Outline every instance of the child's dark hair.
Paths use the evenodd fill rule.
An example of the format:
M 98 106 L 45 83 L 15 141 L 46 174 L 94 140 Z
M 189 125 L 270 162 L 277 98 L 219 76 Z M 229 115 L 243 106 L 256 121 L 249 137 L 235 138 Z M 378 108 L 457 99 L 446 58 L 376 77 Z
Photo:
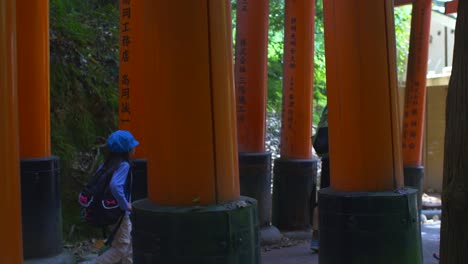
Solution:
M 103 168 L 114 171 L 118 169 L 121 163 L 125 161 L 129 163 L 130 163 L 130 157 L 129 152 L 125 153 L 118 153 L 109 151 L 105 151 L 105 159 L 103 164 Z

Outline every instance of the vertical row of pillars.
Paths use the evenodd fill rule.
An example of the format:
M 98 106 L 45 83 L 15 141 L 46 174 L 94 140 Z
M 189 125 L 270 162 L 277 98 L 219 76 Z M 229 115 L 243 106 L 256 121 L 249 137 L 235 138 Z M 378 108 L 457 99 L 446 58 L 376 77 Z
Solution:
M 312 160 L 311 143 L 313 76 L 314 21 L 315 1 L 307 0 L 295 2 L 286 1 L 284 88 L 283 103 L 281 150 L 281 159 L 275 161 L 275 185 L 273 204 L 273 224 L 284 230 L 303 230 L 310 227 L 310 212 L 311 206 L 310 199 L 313 194 L 313 184 L 316 174 L 316 160 Z M 269 1 L 255 1 L 243 0 L 237 2 L 236 57 L 235 71 L 236 75 L 237 110 L 241 194 L 253 197 L 258 200 L 259 217 L 260 225 L 264 228 L 270 227 L 271 193 L 271 153 L 265 153 L 265 120 L 267 81 L 268 6 Z
M 276 219 L 277 223 L 285 229 L 294 229 L 307 227 L 309 223 L 306 219 L 310 212 L 307 212 L 302 204 L 288 212 L 284 211 L 287 206 L 293 203 L 292 201 L 307 201 L 311 195 L 310 191 L 315 169 L 315 161 L 311 159 L 310 145 L 303 143 L 309 141 L 311 132 L 306 129 L 311 127 L 311 123 L 312 107 L 311 103 L 312 93 L 312 82 L 311 75 L 300 76 L 308 67 L 312 68 L 310 60 L 304 60 L 308 54 L 301 56 L 295 56 L 296 52 L 310 51 L 308 44 L 313 43 L 313 23 L 313 19 L 311 28 L 303 27 L 304 23 L 297 27 L 296 23 L 305 17 L 310 19 L 313 15 L 301 17 L 303 10 L 310 11 L 312 9 L 301 6 L 297 11 L 291 3 L 287 1 L 286 40 L 287 46 L 285 57 L 286 67 L 290 67 L 289 71 L 285 68 L 285 92 L 283 120 L 282 146 L 281 153 L 283 158 L 277 161 L 276 171 L 275 175 L 280 182 L 282 173 L 289 175 L 294 174 L 300 176 L 295 178 L 284 178 L 286 183 L 280 184 L 279 182 L 275 185 L 281 188 L 288 186 L 296 190 L 298 186 L 302 187 L 304 190 L 300 192 L 300 199 L 289 199 L 280 196 L 284 194 L 292 193 L 291 190 L 274 190 L 277 195 L 276 201 L 290 201 L 283 204 L 278 203 L 274 209 L 277 213 L 276 216 L 283 215 L 287 215 L 290 219 Z M 378 141 L 377 146 L 381 146 L 382 150 L 376 150 L 374 146 L 366 145 L 361 149 L 361 155 L 358 157 L 369 157 L 369 163 L 378 165 L 367 166 L 362 159 L 358 160 L 354 165 L 345 159 L 341 160 L 345 168 L 358 170 L 350 170 L 350 174 L 361 181 L 350 181 L 348 176 L 335 179 L 335 187 L 348 192 L 365 191 L 384 193 L 384 200 L 388 195 L 391 199 L 395 197 L 384 192 L 390 191 L 402 186 L 402 182 L 401 149 L 394 143 L 400 141 L 398 131 L 399 131 L 398 122 L 396 115 L 396 90 L 390 88 L 396 86 L 396 73 L 388 69 L 396 68 L 395 62 L 391 58 L 394 54 L 394 46 L 388 45 L 388 41 L 392 41 L 391 34 L 384 35 L 383 42 L 377 47 L 375 51 L 379 56 L 384 55 L 382 58 L 386 58 L 385 62 L 377 61 L 370 62 L 366 60 L 359 69 L 365 71 L 370 70 L 376 73 L 370 77 L 361 79 L 351 83 L 356 86 L 362 84 L 366 87 L 377 80 L 378 86 L 387 87 L 382 90 L 371 91 L 368 98 L 377 98 L 377 100 L 372 101 L 361 100 L 356 102 L 363 102 L 365 107 L 361 110 L 356 104 L 346 105 L 341 109 L 351 110 L 349 114 L 350 120 L 364 122 L 366 119 L 360 116 L 375 111 L 368 118 L 376 123 L 371 126 L 375 130 L 367 131 L 360 127 L 350 133 L 354 136 L 362 135 L 367 136 Z M 161 195 L 158 191 L 154 191 L 154 197 L 152 197 L 152 191 L 150 191 L 150 201 L 162 204 L 173 205 L 208 204 L 213 203 L 213 199 L 218 202 L 220 192 L 215 188 L 215 192 L 207 196 L 187 195 L 195 192 L 190 188 L 184 189 L 179 192 L 173 190 L 175 190 L 174 185 L 185 186 L 179 182 L 167 178 L 161 179 L 156 172 L 154 176 L 150 176 L 150 189 L 154 186 L 163 185 L 165 190 Z M 238 46 L 236 59 L 238 59 L 236 66 L 238 97 L 238 102 L 237 106 L 239 127 L 243 126 L 249 123 L 242 114 L 249 110 L 247 99 L 254 97 L 244 97 L 245 94 L 243 82 L 247 79 L 248 74 L 242 74 L 244 73 L 241 69 L 247 70 L 243 64 L 242 44 L 247 46 L 248 42 L 242 39 L 241 33 L 238 32 Z M 163 73 L 162 84 L 169 86 L 174 83 L 178 87 L 183 87 L 187 85 L 183 80 L 174 81 L 172 78 L 173 71 L 166 69 L 168 60 L 166 56 L 174 55 L 170 52 L 171 48 L 159 43 L 158 46 L 151 51 L 147 50 L 149 56 L 154 63 L 148 67 L 150 72 L 155 73 Z M 392 31 L 391 21 L 388 13 L 391 7 L 388 3 L 385 7 L 386 15 L 382 23 L 371 26 L 371 34 L 359 40 L 359 44 L 363 45 L 374 38 L 378 31 L 388 32 Z M 241 152 L 246 151 L 263 151 L 262 146 L 258 147 L 259 140 L 255 140 L 255 144 L 250 143 L 247 135 L 239 135 L 239 149 Z M 168 118 L 173 118 L 178 115 L 178 111 L 172 108 L 170 103 L 159 102 L 160 109 L 146 102 L 145 106 L 148 111 L 161 112 L 168 109 L 172 114 Z M 174 38 L 171 33 L 161 33 L 161 23 L 154 23 L 150 31 L 158 33 L 153 35 L 160 39 L 169 39 Z M 163 116 L 153 116 L 152 118 L 157 122 L 150 122 L 156 124 L 164 124 L 173 127 L 178 127 L 173 121 L 169 121 Z M 154 142 L 149 145 L 165 147 L 161 139 L 152 138 L 148 140 Z M 208 186 L 218 186 L 218 180 L 215 176 L 215 182 L 211 182 L 205 178 L 204 182 L 210 184 L 201 184 L 202 188 Z M 157 90 L 158 94 L 164 93 L 163 98 L 172 98 L 171 92 L 165 91 Z M 296 42 L 296 38 L 301 38 L 301 30 L 306 33 L 305 41 Z M 185 58 L 197 57 L 207 57 L 202 54 L 186 54 Z M 152 203 L 140 203 L 142 212 Z M 168 161 L 174 160 L 166 156 L 160 155 L 158 159 Z M 347 144 L 351 147 L 361 141 L 352 142 L 352 140 L 348 140 Z M 254 129 L 251 130 L 254 138 L 257 132 L 263 129 Z M 381 138 L 375 137 L 375 133 L 380 136 L 384 135 L 388 140 L 381 140 Z M 415 196 L 410 192 L 401 195 L 404 197 Z M 302 97 L 296 102 L 296 95 L 304 95 L 306 92 L 306 96 Z M 298 120 L 305 123 L 306 125 L 295 126 L 298 122 Z M 162 175 L 171 175 L 169 171 L 163 170 Z M 163 133 L 161 138 L 166 139 L 171 137 Z M 293 69 L 299 68 L 299 78 Z M 313 11 L 314 4 L 310 2 L 301 4 L 310 4 Z M 210 100 L 210 102 L 205 102 L 204 105 L 208 105 L 215 102 Z M 170 197 L 183 197 L 175 201 Z M 169 142 L 178 144 L 176 140 L 170 139 Z M 201 82 L 205 87 L 207 82 L 201 79 Z M 242 4 L 246 4 L 245 2 L 241 2 L 238 8 L 242 8 Z M 150 161 L 150 174 L 152 174 L 152 166 Z M 304 113 L 309 113 L 309 116 L 299 115 Z M 371 177 L 372 173 L 376 173 L 377 177 Z M 381 153 L 385 153 L 381 156 L 372 154 Z M 211 193 L 203 191 L 199 193 L 209 194 Z M 307 42 L 307 37 L 311 37 L 310 42 Z M 363 25 L 352 25 L 358 28 Z M 213 160 L 219 156 L 211 156 Z M 204 51 L 199 46 L 198 51 Z M 349 96 L 344 93 L 339 96 Z M 194 166 L 203 170 L 206 168 Z M 158 7 L 159 3 L 149 5 L 154 5 Z M 302 83 L 296 85 L 297 80 Z M 261 138 L 264 132 L 259 133 Z M 151 181 L 161 184 L 152 184 Z M 154 166 L 154 171 L 156 171 L 157 166 Z M 144 98 L 152 98 L 150 95 Z M 203 116 L 199 112 L 197 116 Z M 294 113 L 300 113 L 297 117 Z M 174 191 L 179 195 L 173 195 Z M 312 59 L 313 53 L 309 54 Z M 153 76 L 161 76 L 158 74 L 152 75 Z M 304 101 L 299 100 L 306 97 Z M 173 27 L 177 30 L 177 25 Z M 212 79 L 209 84 L 213 84 Z M 214 103 L 211 108 L 215 108 Z M 162 153 L 166 153 L 163 148 Z M 203 147 L 199 149 L 203 152 Z M 370 10 L 377 7 L 373 6 Z M 177 175 L 182 174 L 178 171 Z M 200 179 L 198 176 L 193 178 Z M 327 190 L 322 193 L 325 195 Z M 204 61 L 199 58 L 198 61 Z M 150 155 L 159 156 L 150 153 Z M 297 178 L 303 178 L 298 181 Z M 159 207 L 158 210 L 164 210 Z M 349 125 L 347 122 L 344 126 Z M 197 136 L 201 139 L 204 137 Z M 149 8 L 145 10 L 153 10 Z M 306 47 L 298 47 L 296 45 Z M 197 98 L 205 98 L 199 96 Z M 260 100 L 264 99 L 260 96 Z M 213 130 L 217 130 L 209 126 Z M 289 163 L 293 163 L 292 167 Z M 355 53 L 350 52 L 351 55 Z
M 158 20 L 148 30 L 155 36 L 174 41 L 163 43 L 150 42 L 155 46 L 154 61 L 150 68 L 160 82 L 159 88 L 144 92 L 160 95 L 151 97 L 161 99 L 145 106 L 153 115 L 151 122 L 160 125 L 148 139 L 148 148 L 158 150 L 160 154 L 147 154 L 154 157 L 154 164 L 150 164 L 150 199 L 144 206 L 167 205 L 161 210 L 169 210 L 171 206 L 189 205 L 206 206 L 238 201 L 245 207 L 240 201 L 237 174 L 237 145 L 235 132 L 234 99 L 230 58 L 229 1 L 206 1 L 206 5 L 201 7 L 175 1 L 169 4 L 158 1 L 145 4 L 153 10 L 143 15 L 145 19 Z M 386 192 L 402 186 L 399 148 L 393 142 L 398 142 L 398 124 L 396 114 L 396 97 L 391 90 L 396 84 L 394 66 L 391 33 L 392 32 L 390 7 L 387 2 L 381 9 L 382 2 L 369 3 L 352 13 L 353 7 L 342 4 L 336 7 L 334 0 L 325 5 L 327 36 L 327 60 L 329 71 L 330 114 L 331 142 L 330 151 L 334 156 L 332 171 L 332 188 L 346 193 L 360 191 Z M 4 155 L 19 152 L 19 145 L 14 143 L 18 125 L 15 116 L 15 48 L 14 43 L 15 21 L 14 1 L 0 1 L 2 9 L 12 11 L 1 17 L 0 26 L 3 35 L 0 43 L 2 95 L 4 101 L 1 113 L 7 127 L 1 131 L 0 140 L 6 141 L 2 150 L 6 180 L 7 193 L 19 189 L 18 178 L 18 168 L 10 165 L 18 163 L 18 155 Z M 41 131 L 40 138 L 20 153 L 22 158 L 50 158 L 50 134 L 48 126 L 48 114 L 38 117 L 42 122 L 36 124 L 37 118 L 30 116 L 26 106 L 20 113 L 20 127 L 31 125 Z M 310 151 L 291 151 L 296 137 L 310 140 L 310 131 L 285 133 L 282 141 L 286 144 L 281 153 L 283 159 L 298 160 L 310 160 Z M 308 122 L 312 117 L 295 116 L 295 113 L 311 113 L 311 104 L 306 102 L 302 104 L 285 100 L 285 108 L 283 130 L 291 129 L 289 120 Z M 17 235 L 21 233 L 18 219 L 12 219 L 18 228 L 6 230 L 4 234 L 12 234 L 9 251 L 2 255 L 6 261 L 21 262 L 21 241 Z M 190 20 L 197 30 L 184 34 L 184 40 L 191 39 L 189 47 L 178 41 L 176 33 L 163 30 L 165 25 L 171 21 L 173 27 L 184 32 L 183 21 L 178 22 L 168 19 L 175 14 Z M 192 111 L 194 120 L 189 124 L 201 128 L 192 135 L 181 134 L 183 125 L 174 118 Z M 298 37 L 301 29 L 309 33 L 308 23 L 301 23 L 301 14 L 294 15 L 287 11 L 287 28 L 296 31 Z M 374 57 L 385 58 L 384 62 L 365 58 L 357 64 L 354 52 L 343 52 L 351 48 L 357 50 L 365 50 Z M 301 60 L 307 61 L 307 54 L 293 58 L 292 54 L 286 54 L 291 66 L 302 67 Z M 35 73 L 46 80 L 36 80 L 43 83 L 43 89 L 36 89 L 39 99 L 48 87 L 48 74 Z M 184 169 L 177 165 L 181 154 L 185 153 L 192 163 Z M 350 83 L 354 91 L 361 90 L 360 99 L 348 94 L 346 88 Z M 343 149 L 358 151 L 349 153 L 358 158 L 352 163 L 345 156 Z M 36 63 L 43 66 L 49 62 L 41 60 L 40 55 L 49 52 L 43 51 L 31 56 L 38 59 Z M 179 48 L 188 49 L 186 56 L 170 56 Z M 181 78 L 172 70 L 176 65 L 186 69 L 181 71 L 185 78 Z M 354 138 L 365 137 L 370 143 L 362 147 L 363 141 L 353 142 Z M 292 75 L 285 79 L 285 83 L 304 79 Z M 180 101 L 179 93 L 185 94 L 183 107 L 176 107 Z M 343 46 L 351 38 L 360 45 Z M 148 213 L 145 209 L 136 207 L 136 215 Z M 309 111 L 295 111 L 292 107 L 306 107 Z M 43 38 L 47 31 L 43 27 L 38 38 Z M 193 143 L 188 148 L 183 145 L 184 139 Z M 418 256 L 405 255 L 406 259 L 417 260 Z M 44 108 L 43 104 L 36 115 L 44 115 Z M 354 30 L 362 27 L 366 29 L 355 35 Z M 324 192 L 322 197 L 329 198 L 334 194 Z M 346 63 L 361 66 L 356 68 L 346 67 Z M 13 204 L 6 198 L 5 209 Z M 372 40 L 380 42 L 375 46 L 369 46 Z M 351 19 L 359 14 L 363 21 Z M 195 62 L 200 67 L 192 74 Z M 376 14 L 375 10 L 385 10 L 384 14 Z M 342 16 L 330 16 L 338 11 Z M 305 84 L 313 85 L 311 81 L 306 79 Z M 307 46 L 308 41 L 298 42 Z M 367 19 L 376 23 L 364 23 Z M 292 93 L 289 100 L 296 99 Z M 164 214 L 157 219 L 168 217 Z M 38 18 L 32 14 L 28 18 Z M 336 60 L 340 55 L 344 60 Z M 23 59 L 18 58 L 19 65 Z

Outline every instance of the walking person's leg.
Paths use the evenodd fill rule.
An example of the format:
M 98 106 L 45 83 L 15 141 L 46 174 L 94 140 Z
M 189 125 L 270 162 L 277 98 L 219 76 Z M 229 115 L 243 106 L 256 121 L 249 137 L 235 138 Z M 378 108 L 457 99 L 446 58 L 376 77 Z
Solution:
M 313 218 L 313 231 L 311 245 L 311 250 L 315 252 L 319 252 L 319 217 L 318 202 L 317 200 L 317 205 L 314 209 Z M 322 164 L 320 176 L 320 189 L 324 188 L 328 188 L 330 185 L 329 161 L 329 160 L 328 156 L 323 158 L 322 159 Z
M 112 264 L 116 263 L 122 259 L 122 264 L 128 264 L 133 262 L 132 259 L 131 231 L 132 227 L 129 216 L 124 216 L 121 224 L 118 230 L 115 235 L 111 248 L 98 257 L 95 261 L 96 264 Z
M 318 235 L 319 231 L 318 230 L 319 226 L 318 225 L 318 206 L 316 205 L 313 210 L 313 216 L 312 235 L 312 239 L 310 248 L 314 253 L 318 252 L 319 248 Z

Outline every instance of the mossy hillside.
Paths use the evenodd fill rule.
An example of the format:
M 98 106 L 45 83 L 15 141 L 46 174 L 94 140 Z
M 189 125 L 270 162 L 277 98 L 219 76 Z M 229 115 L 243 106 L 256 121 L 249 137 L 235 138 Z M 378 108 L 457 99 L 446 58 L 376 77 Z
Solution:
M 117 128 L 118 86 L 118 64 L 119 60 L 118 47 L 119 40 L 118 23 L 119 14 L 118 1 L 90 0 L 50 0 L 50 69 L 51 91 L 51 120 L 52 148 L 53 154 L 61 158 L 61 175 L 64 240 L 75 240 L 87 238 L 96 231 L 81 223 L 80 208 L 77 203 L 77 196 L 79 191 L 101 159 L 101 148 L 103 141 L 109 133 Z

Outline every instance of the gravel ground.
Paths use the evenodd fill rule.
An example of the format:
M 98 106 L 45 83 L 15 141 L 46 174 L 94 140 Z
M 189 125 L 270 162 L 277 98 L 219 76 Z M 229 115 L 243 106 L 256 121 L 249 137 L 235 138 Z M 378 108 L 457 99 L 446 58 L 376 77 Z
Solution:
M 99 239 L 91 239 L 86 241 L 80 242 L 73 244 L 69 244 L 65 245 L 65 249 L 70 250 L 74 256 L 76 261 L 80 261 L 89 260 L 96 257 L 104 246 L 104 241 Z M 262 252 L 267 252 L 296 246 L 305 242 L 310 243 L 310 240 L 306 240 L 292 239 L 283 236 L 279 243 L 267 245 L 261 247 Z

